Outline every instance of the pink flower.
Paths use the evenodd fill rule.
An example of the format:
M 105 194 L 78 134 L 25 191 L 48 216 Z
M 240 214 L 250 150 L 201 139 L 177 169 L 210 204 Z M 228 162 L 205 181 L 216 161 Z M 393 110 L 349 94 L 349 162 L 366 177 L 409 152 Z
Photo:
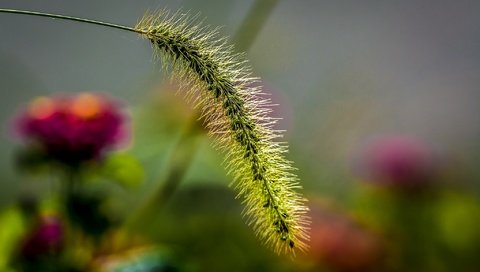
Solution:
M 82 93 L 75 96 L 40 97 L 32 101 L 28 107 L 22 112 L 16 122 L 16 130 L 26 140 L 39 144 L 45 151 L 50 158 L 69 164 L 100 158 L 104 152 L 115 146 L 126 137 L 125 118 L 120 110 L 120 105 L 104 96 L 88 93 Z
M 398 136 L 380 139 L 374 142 L 365 149 L 361 157 L 359 164 L 365 178 L 377 183 L 406 189 L 411 188 L 415 188 L 428 184 L 433 177 L 435 164 L 433 152 L 429 149 L 427 145 L 412 137 L 402 136 Z
M 330 267 L 335 271 L 349 272 L 364 271 L 383 271 L 384 261 L 384 247 L 383 240 L 377 235 L 366 227 L 361 225 L 352 218 L 335 210 L 328 205 L 316 199 L 311 199 L 310 205 L 312 220 L 311 226 L 310 249 L 308 254 L 316 263 Z
M 56 253 L 60 252 L 63 246 L 64 235 L 63 231 L 63 227 L 61 221 L 57 217 L 51 216 L 46 217 L 42 217 L 34 228 L 28 235 L 25 240 L 21 248 L 21 253 L 23 257 L 28 258 L 33 258 L 48 254 Z

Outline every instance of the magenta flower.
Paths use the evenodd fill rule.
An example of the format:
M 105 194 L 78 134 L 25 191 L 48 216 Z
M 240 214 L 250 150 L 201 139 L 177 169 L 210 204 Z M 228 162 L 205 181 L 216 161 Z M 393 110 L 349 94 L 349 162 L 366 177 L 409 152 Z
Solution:
M 46 216 L 41 218 L 37 224 L 33 229 L 28 235 L 25 240 L 21 248 L 21 253 L 22 257 L 29 258 L 33 258 L 38 257 L 43 255 L 59 253 L 63 249 L 64 235 L 63 227 L 61 221 L 57 217 L 51 216 Z
M 364 150 L 359 163 L 361 167 L 364 177 L 374 182 L 391 186 L 408 189 L 427 185 L 433 178 L 435 165 L 433 152 L 429 149 L 427 145 L 412 137 L 401 136 L 384 138 L 374 142 Z
M 100 158 L 106 151 L 119 144 L 126 137 L 125 118 L 121 111 L 118 103 L 98 94 L 82 93 L 76 96 L 40 97 L 31 102 L 29 106 L 22 112 L 16 122 L 16 131 L 25 139 L 41 146 L 49 158 L 68 164 L 76 164 L 81 162 Z

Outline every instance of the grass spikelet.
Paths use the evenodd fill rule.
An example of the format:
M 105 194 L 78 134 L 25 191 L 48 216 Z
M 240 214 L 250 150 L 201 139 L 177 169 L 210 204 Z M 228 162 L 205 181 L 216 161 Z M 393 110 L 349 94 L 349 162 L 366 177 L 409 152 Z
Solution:
M 277 120 L 268 116 L 270 100 L 263 98 L 261 88 L 256 85 L 258 78 L 251 77 L 251 69 L 241 55 L 233 53 L 233 48 L 227 44 L 225 39 L 219 39 L 215 31 L 199 25 L 186 14 L 177 13 L 169 16 L 168 12 L 147 13 L 138 23 L 134 29 L 151 42 L 155 55 L 162 59 L 164 65 L 173 70 L 173 75 L 188 86 L 187 96 L 193 100 L 194 105 L 200 108 L 210 134 L 215 140 L 215 145 L 224 151 L 226 169 L 234 177 L 233 184 L 245 206 L 244 213 L 248 221 L 262 241 L 273 248 L 278 253 L 294 253 L 296 249 L 304 250 L 306 247 L 308 224 L 306 201 L 296 190 L 301 188 L 291 162 L 286 159 L 284 155 L 287 151 L 287 144 L 276 141 L 282 134 L 272 128 Z

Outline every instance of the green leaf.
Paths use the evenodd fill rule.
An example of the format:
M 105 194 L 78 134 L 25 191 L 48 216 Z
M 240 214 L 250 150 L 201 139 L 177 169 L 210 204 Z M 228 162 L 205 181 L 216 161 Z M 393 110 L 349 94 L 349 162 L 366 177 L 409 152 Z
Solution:
M 10 207 L 0 213 L 0 271 L 10 271 L 8 265 L 9 259 L 12 254 L 16 248 L 18 242 L 22 236 L 25 232 L 25 226 L 23 218 L 21 213 L 16 207 Z
M 119 153 L 117 154 L 113 154 L 106 159 L 103 166 L 102 173 L 104 177 L 111 181 L 116 182 L 125 187 L 130 188 L 135 187 L 143 183 L 145 177 L 144 170 L 142 166 L 138 160 L 134 157 L 128 154 L 124 153 Z

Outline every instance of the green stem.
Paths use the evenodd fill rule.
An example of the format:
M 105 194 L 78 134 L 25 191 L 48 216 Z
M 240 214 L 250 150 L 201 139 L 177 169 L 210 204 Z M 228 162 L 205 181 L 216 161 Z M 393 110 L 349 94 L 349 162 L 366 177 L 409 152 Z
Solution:
M 250 48 L 253 43 L 273 10 L 277 4 L 279 0 L 258 0 L 253 4 L 248 13 L 246 17 L 243 21 L 233 38 L 234 44 L 239 52 L 246 51 Z
M 127 31 L 132 32 L 139 34 L 144 34 L 144 32 L 140 30 L 134 28 L 121 25 L 94 20 L 81 18 L 70 16 L 55 14 L 31 11 L 11 9 L 0 9 L 0 13 L 4 13 L 19 14 L 35 16 L 47 17 L 49 18 L 66 20 L 79 22 L 98 25 L 113 28 Z
M 186 173 L 190 167 L 201 143 L 201 137 L 202 133 L 201 128 L 197 122 L 198 116 L 194 115 L 187 125 L 185 130 L 178 141 L 175 145 L 167 166 L 167 172 L 166 177 L 161 180 L 158 180 L 154 183 L 158 184 L 151 194 L 147 195 L 146 200 L 142 202 L 124 224 L 127 229 L 135 229 L 142 226 L 143 219 L 147 218 L 151 218 L 158 214 L 160 207 L 163 207 L 178 188 Z
M 80 181 L 80 171 L 75 167 L 71 167 L 67 166 L 64 170 L 64 180 L 62 181 L 63 187 L 62 193 L 63 195 L 63 204 L 66 209 L 67 205 L 67 204 L 70 198 L 75 194 Z

